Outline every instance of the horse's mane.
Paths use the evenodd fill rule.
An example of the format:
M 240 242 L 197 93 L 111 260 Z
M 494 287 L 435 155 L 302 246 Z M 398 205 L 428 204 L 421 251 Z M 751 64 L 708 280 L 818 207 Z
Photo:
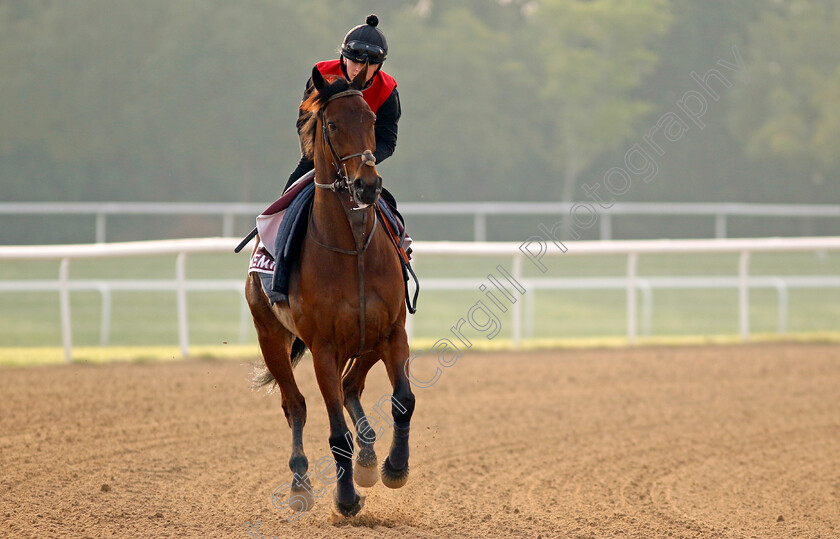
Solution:
M 333 95 L 346 90 L 350 88 L 351 83 L 343 77 L 328 75 L 325 79 L 330 83 L 320 90 L 313 89 L 312 93 L 300 104 L 300 113 L 298 121 L 301 145 L 304 156 L 310 159 L 314 159 L 314 146 L 318 114 L 321 109 Z

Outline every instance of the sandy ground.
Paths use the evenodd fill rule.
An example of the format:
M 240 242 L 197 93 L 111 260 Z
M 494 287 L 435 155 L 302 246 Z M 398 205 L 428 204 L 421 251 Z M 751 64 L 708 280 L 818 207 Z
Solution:
M 380 483 L 368 490 L 362 514 L 349 520 L 335 515 L 326 496 L 294 523 L 286 520 L 294 513 L 271 505 L 271 491 L 289 480 L 290 432 L 283 417 L 279 396 L 249 391 L 247 361 L 199 361 L 0 369 L 0 466 L 0 537 L 544 537 L 840 537 L 840 345 L 778 345 L 549 351 L 517 354 L 470 354 L 443 372 L 435 386 L 415 390 L 417 405 L 412 426 L 411 479 L 402 490 L 388 490 Z M 310 464 L 328 454 L 326 413 L 307 358 L 296 371 L 310 411 L 304 438 Z M 382 365 L 373 370 L 363 402 L 369 407 L 389 390 Z M 390 441 L 390 433 L 376 445 L 381 461 Z

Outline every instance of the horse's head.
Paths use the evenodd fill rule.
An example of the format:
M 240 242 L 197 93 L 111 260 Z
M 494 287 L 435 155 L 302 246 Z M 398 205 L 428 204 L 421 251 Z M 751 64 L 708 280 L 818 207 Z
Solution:
M 373 152 L 376 146 L 374 128 L 376 117 L 362 97 L 361 89 L 365 83 L 368 67 L 364 67 L 352 82 L 342 78 L 327 82 L 315 66 L 312 72 L 312 80 L 316 91 L 301 105 L 303 125 L 301 132 L 305 154 L 316 161 L 316 169 L 319 161 L 326 161 L 326 168 L 335 169 L 335 180 L 329 185 L 332 190 L 347 188 L 358 207 L 364 208 L 374 203 L 382 190 L 382 178 L 377 174 Z

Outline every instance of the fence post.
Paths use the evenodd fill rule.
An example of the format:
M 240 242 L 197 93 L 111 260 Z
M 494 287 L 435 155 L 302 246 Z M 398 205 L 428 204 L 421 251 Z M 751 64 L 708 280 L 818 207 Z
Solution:
M 65 361 L 69 363 L 72 359 L 72 337 L 71 316 L 69 286 L 69 270 L 70 258 L 62 258 L 59 270 L 59 289 L 60 311 L 62 339 Z
M 600 220 L 599 226 L 600 228 L 600 239 L 603 241 L 607 241 L 612 239 L 612 231 L 611 216 L 608 212 L 603 212 L 598 216 Z
M 249 333 L 253 326 L 251 323 L 250 309 L 247 300 L 245 291 L 244 289 L 239 292 L 239 296 L 241 300 L 240 305 L 239 336 L 239 344 L 247 344 Z
M 524 333 L 526 339 L 535 340 L 535 325 L 536 297 L 535 299 L 536 289 L 533 283 L 522 282 L 523 286 L 527 286 L 527 290 L 533 290 L 534 294 L 526 294 L 523 298 L 525 314 Z
M 715 214 L 715 239 L 722 239 L 727 237 L 727 218 L 726 214 L 722 213 Z
M 106 237 L 106 215 L 104 212 L 96 213 L 95 238 L 95 243 L 105 243 Z
M 110 290 L 107 285 L 104 283 L 99 286 L 101 297 L 101 311 L 100 334 L 100 345 L 105 346 L 109 344 L 110 328 L 112 304 Z
M 513 327 L 512 331 L 513 343 L 513 348 L 516 349 L 520 348 L 522 337 L 522 304 L 524 301 L 524 296 L 521 301 L 516 301 L 512 306 Z M 522 271 L 522 255 L 518 250 L 513 259 L 513 265 L 512 274 L 515 281 L 519 283 L 523 282 Z M 525 293 L 527 294 L 527 289 Z
M 650 337 L 651 333 L 653 303 L 652 294 L 652 288 L 648 280 L 644 279 L 638 279 L 637 282 L 642 298 L 642 305 L 641 309 L 642 313 L 641 334 L 646 337 Z
M 474 242 L 485 242 L 487 237 L 486 228 L 486 214 L 478 212 L 474 214 Z
M 178 254 L 176 261 L 176 276 L 177 304 L 178 324 L 179 342 L 181 353 L 184 358 L 188 357 L 189 351 L 188 321 L 187 312 L 186 283 L 186 253 L 183 252 Z
M 230 213 L 223 214 L 223 224 L 222 237 L 233 237 L 234 223 L 234 215 Z
M 627 309 L 627 338 L 629 343 L 634 343 L 637 335 L 637 312 L 636 289 L 637 268 L 638 254 L 634 252 L 628 253 L 627 270 L 626 309 Z
M 745 250 L 740 253 L 739 264 L 739 317 L 740 335 L 743 342 L 749 340 L 750 327 L 749 326 L 749 311 L 748 278 L 748 267 L 750 252 Z

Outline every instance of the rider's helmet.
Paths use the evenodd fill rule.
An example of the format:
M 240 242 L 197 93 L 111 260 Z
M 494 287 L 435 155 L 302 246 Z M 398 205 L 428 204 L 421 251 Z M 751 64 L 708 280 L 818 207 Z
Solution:
M 386 58 L 388 49 L 387 42 L 384 35 L 377 27 L 379 21 L 377 15 L 371 14 L 366 18 L 366 24 L 358 26 L 349 31 L 345 37 L 340 50 L 341 56 L 355 62 L 362 63 L 367 61 L 371 64 L 381 64 Z

